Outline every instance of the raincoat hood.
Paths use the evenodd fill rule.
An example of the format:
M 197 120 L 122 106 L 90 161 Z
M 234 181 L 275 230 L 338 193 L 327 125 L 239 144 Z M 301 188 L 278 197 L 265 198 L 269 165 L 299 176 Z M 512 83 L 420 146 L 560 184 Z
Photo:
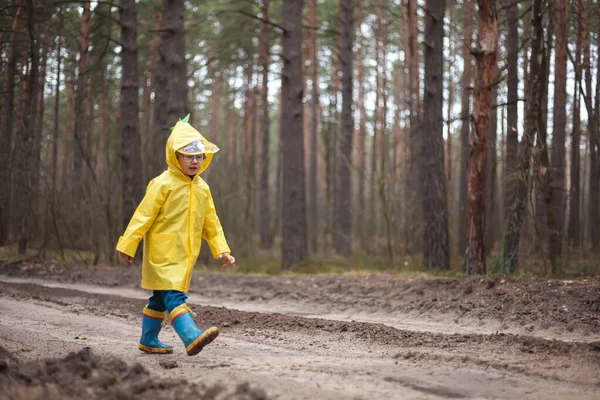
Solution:
M 204 153 L 206 157 L 196 174 L 197 175 L 206 170 L 212 161 L 213 156 L 219 149 L 216 145 L 210 142 L 205 138 L 194 128 L 189 123 L 182 121 L 178 121 L 167 141 L 166 146 L 166 161 L 170 170 L 177 171 L 182 174 L 184 173 L 177 159 L 176 152 L 178 150 L 184 154 L 197 154 Z M 180 151 L 185 147 L 196 141 L 201 143 L 200 147 L 204 151 Z

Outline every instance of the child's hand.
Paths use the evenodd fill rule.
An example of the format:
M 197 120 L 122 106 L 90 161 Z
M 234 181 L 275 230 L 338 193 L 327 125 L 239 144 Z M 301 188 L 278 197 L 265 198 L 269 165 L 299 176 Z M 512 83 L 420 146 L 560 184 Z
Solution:
M 223 267 L 230 265 L 234 266 L 235 264 L 235 257 L 232 256 L 228 253 L 223 253 L 219 255 L 218 258 L 221 259 L 225 258 L 225 262 L 223 265 Z
M 120 256 L 128 263 L 131 264 L 134 258 L 122 252 L 119 252 Z

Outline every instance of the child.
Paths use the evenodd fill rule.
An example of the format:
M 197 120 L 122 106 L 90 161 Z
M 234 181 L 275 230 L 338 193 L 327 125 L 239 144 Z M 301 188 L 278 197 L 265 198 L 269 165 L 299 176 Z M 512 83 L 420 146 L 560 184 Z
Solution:
M 189 356 L 196 355 L 219 335 L 219 331 L 215 326 L 203 331 L 196 327 L 191 310 L 186 303 L 188 290 L 194 266 L 200 250 L 202 237 L 207 241 L 214 257 L 225 260 L 224 266 L 235 263 L 235 258 L 230 253 L 207 183 L 199 176 L 210 164 L 214 155 L 219 149 L 207 140 L 186 121 L 189 116 L 176 124 L 166 144 L 166 158 L 168 169 L 149 183 L 145 196 L 136 210 L 124 234 L 119 238 L 117 249 L 122 257 L 131 264 L 140 240 L 144 238 L 141 288 L 153 290 L 153 294 L 143 312 L 142 333 L 139 345 L 140 350 L 151 353 L 173 353 L 173 348 L 160 342 L 158 336 L 168 311 L 171 324 L 183 342 Z

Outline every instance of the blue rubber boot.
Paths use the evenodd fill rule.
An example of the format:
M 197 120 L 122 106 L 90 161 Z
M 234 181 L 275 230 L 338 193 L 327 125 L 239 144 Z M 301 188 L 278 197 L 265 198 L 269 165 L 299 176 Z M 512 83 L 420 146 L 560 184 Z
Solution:
M 214 340 L 219 334 L 218 328 L 214 327 L 210 327 L 205 330 L 198 329 L 192 316 L 190 308 L 185 303 L 175 308 L 170 314 L 171 324 L 183 342 L 189 357 L 197 354 L 202 351 L 203 348 Z
M 163 321 L 166 317 L 166 312 L 159 312 L 146 307 L 145 306 L 143 313 L 144 313 L 142 323 L 142 334 L 138 348 L 142 351 L 150 353 L 167 354 L 173 353 L 173 348 L 160 342 L 158 335 L 161 329 Z

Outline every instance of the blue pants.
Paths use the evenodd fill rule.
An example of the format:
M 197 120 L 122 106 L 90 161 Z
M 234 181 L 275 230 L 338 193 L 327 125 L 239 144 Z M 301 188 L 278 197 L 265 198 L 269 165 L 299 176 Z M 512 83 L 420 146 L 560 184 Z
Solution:
M 160 312 L 168 311 L 169 313 L 175 308 L 187 302 L 187 297 L 185 293 L 179 291 L 171 290 L 154 290 L 152 295 L 149 299 L 148 304 L 148 308 Z

